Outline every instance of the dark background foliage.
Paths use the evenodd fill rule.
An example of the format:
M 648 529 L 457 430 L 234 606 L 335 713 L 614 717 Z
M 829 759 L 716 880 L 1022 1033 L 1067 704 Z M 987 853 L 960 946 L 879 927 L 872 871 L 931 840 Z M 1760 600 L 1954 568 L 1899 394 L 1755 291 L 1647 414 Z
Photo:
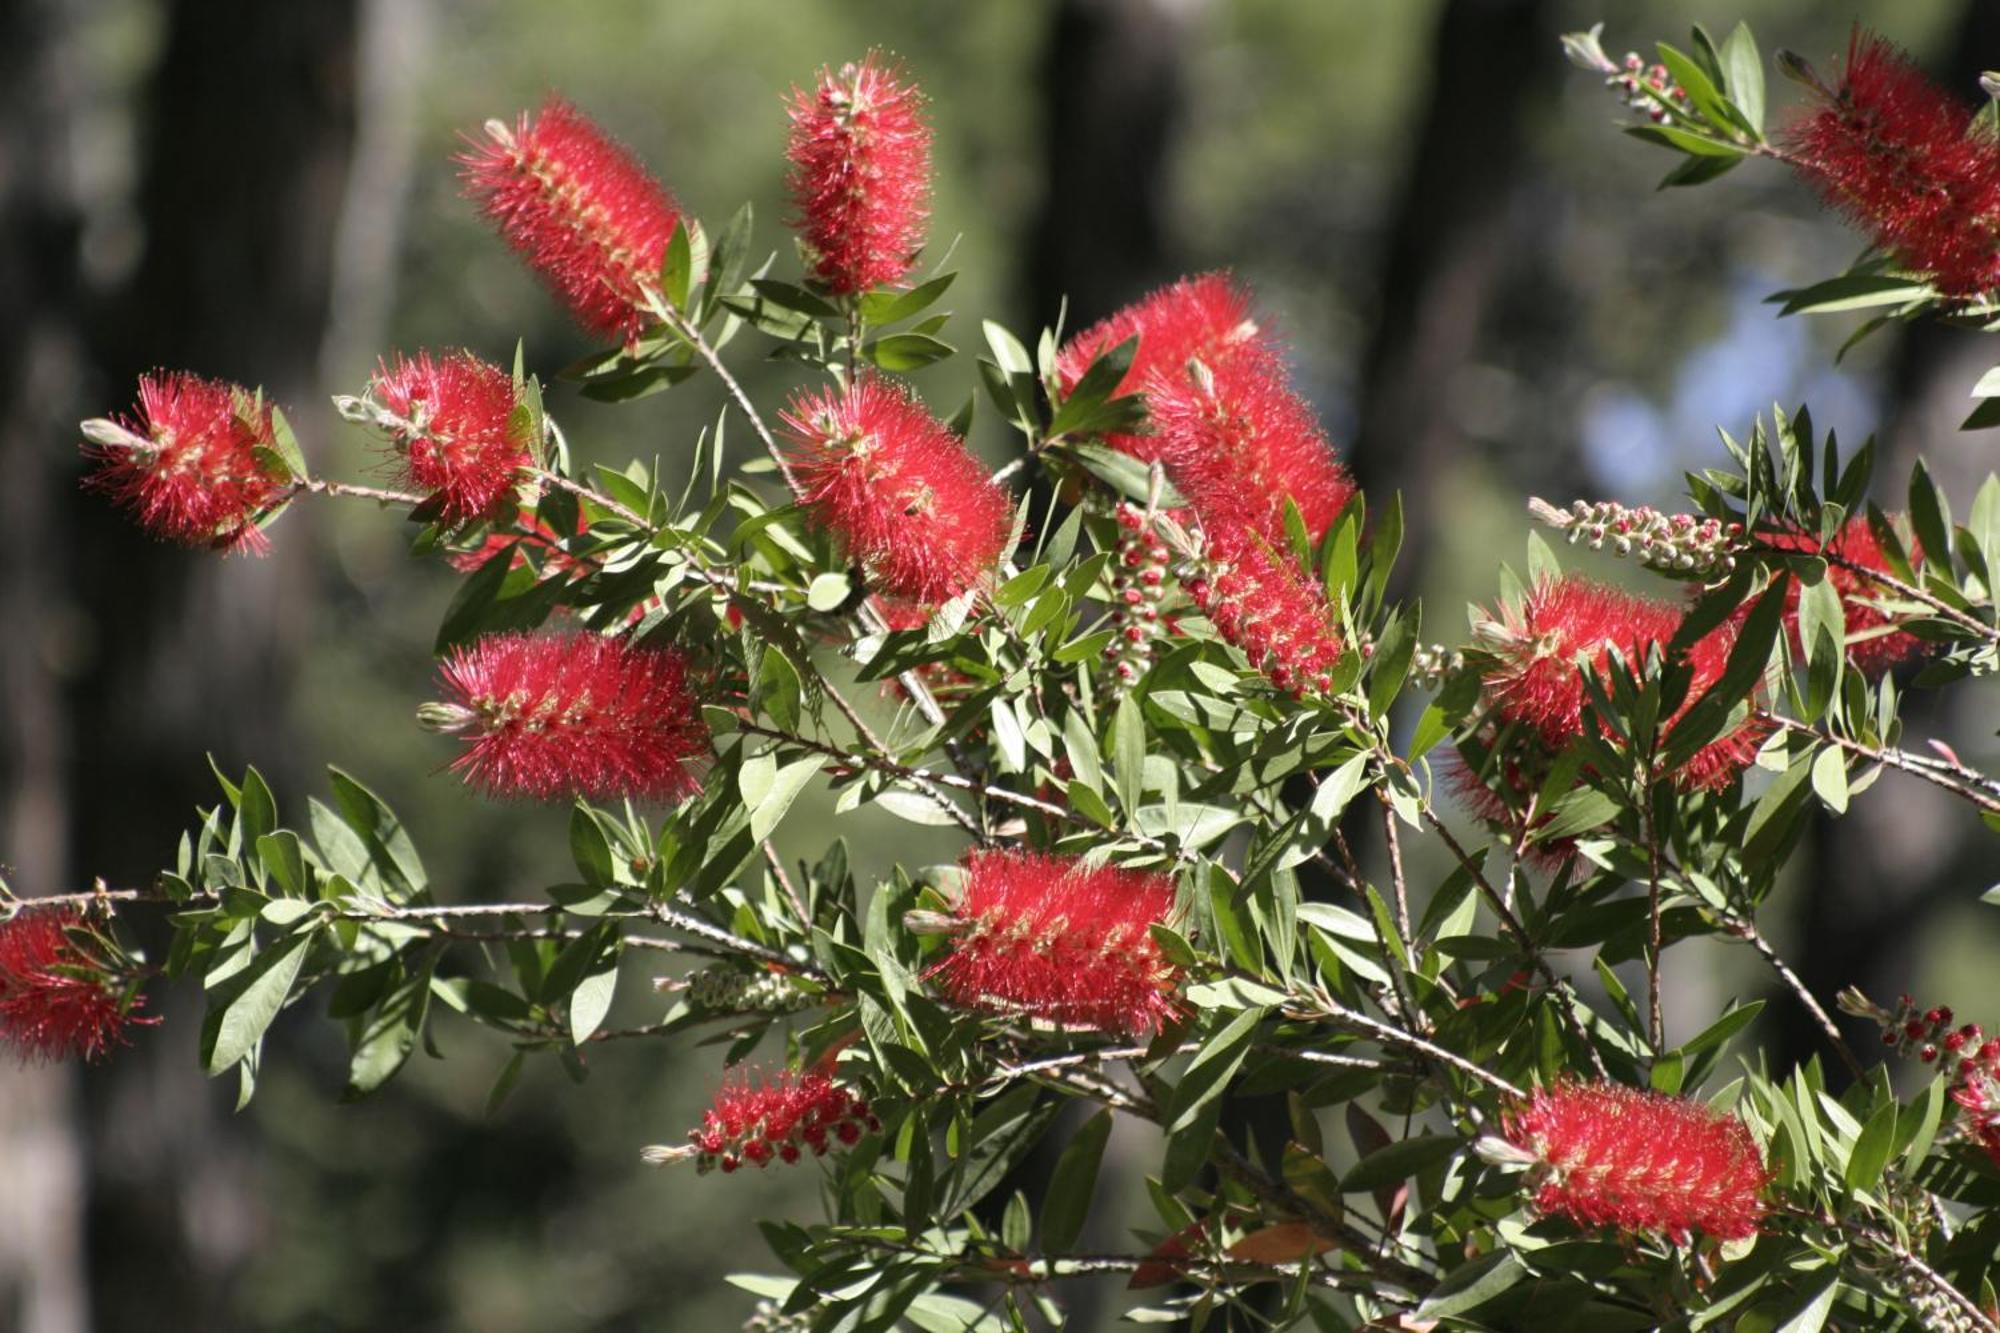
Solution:
M 1612 52 L 1748 17 L 1763 42 L 1831 62 L 1854 20 L 1876 25 L 1962 89 L 2000 53 L 2000 8 L 1986 0 L 1742 0 L 1724 9 L 1543 0 L 1066 0 L 998 5 L 759 0 L 703 5 L 453 0 L 0 0 L 0 860 L 25 894 L 140 881 L 167 857 L 194 804 L 214 799 L 204 751 L 232 770 L 254 760 L 295 801 L 328 760 L 367 775 L 412 821 L 444 893 L 497 896 L 561 861 L 562 815 L 482 808 L 434 773 L 443 753 L 407 721 L 427 687 L 429 631 L 451 588 L 440 566 L 407 561 L 394 516 L 307 506 L 280 525 L 270 560 L 224 562 L 153 546 L 79 489 L 73 422 L 128 403 L 136 373 L 156 363 L 262 384 L 290 409 L 320 470 L 357 474 L 374 465 L 361 441 L 320 406 L 393 346 L 464 344 L 502 360 L 518 335 L 544 372 L 587 349 L 455 195 L 454 134 L 563 88 L 639 150 L 694 212 L 717 222 L 752 197 L 766 247 L 783 247 L 781 92 L 822 62 L 890 48 L 933 96 L 940 168 L 933 248 L 956 242 L 954 308 L 1032 328 L 1067 304 L 1072 327 L 1185 270 L 1234 266 L 1290 339 L 1298 373 L 1368 489 L 1403 489 L 1429 638 L 1457 637 L 1456 606 L 1492 595 L 1496 557 L 1521 550 L 1526 494 L 1672 502 L 1680 468 L 1718 460 L 1712 428 L 1803 397 L 1849 440 L 1880 429 L 1892 478 L 1920 451 L 1957 499 L 1987 442 L 1952 430 L 1981 362 L 1972 338 L 1923 328 L 1878 340 L 1831 368 L 1844 323 L 1771 320 L 1764 293 L 1839 270 L 1860 244 L 1773 168 L 1750 166 L 1700 193 L 1653 192 L 1668 165 L 1616 136 L 1614 99 L 1559 59 L 1556 33 L 1608 17 Z M 193 1060 L 194 997 L 175 995 L 125 1056 L 94 1071 L 0 1068 L 0 1330 L 735 1328 L 750 1304 L 718 1275 L 757 1264 L 753 1218 L 813 1208 L 811 1171 L 706 1179 L 642 1171 L 636 1147 L 680 1135 L 716 1078 L 715 1049 L 603 1048 L 581 1088 L 548 1063 L 491 1117 L 482 1108 L 504 1051 L 462 1027 L 375 1102 L 337 1106 L 343 1060 L 330 1027 L 293 1020 L 244 1116 Z M 1932 886 L 1967 878 L 1975 824 L 1919 785 L 1896 783 L 1819 830 L 1788 894 L 1792 955 L 1822 995 L 1848 983 L 1976 1001 L 1992 928 L 1976 904 L 1940 901 Z M 616 413 L 560 391 L 551 404 L 588 457 L 680 456 L 720 402 L 704 381 Z M 1763 982 L 1690 948 L 1668 960 L 1669 997 L 1689 1024 Z M 1969 763 L 1993 769 L 1991 698 L 1911 701 L 1912 731 L 1952 737 Z M 786 851 L 804 856 L 837 830 L 825 803 L 786 824 Z M 943 412 L 972 389 L 962 357 L 919 381 Z M 844 819 L 864 871 L 886 866 L 884 828 Z M 1774 1005 L 1761 1035 L 1783 1060 L 1804 1046 Z M 781 391 L 788 372 L 750 362 L 752 392 Z M 1113 1143 L 1130 1183 L 1152 1145 Z M 904 857 L 948 856 L 895 826 Z

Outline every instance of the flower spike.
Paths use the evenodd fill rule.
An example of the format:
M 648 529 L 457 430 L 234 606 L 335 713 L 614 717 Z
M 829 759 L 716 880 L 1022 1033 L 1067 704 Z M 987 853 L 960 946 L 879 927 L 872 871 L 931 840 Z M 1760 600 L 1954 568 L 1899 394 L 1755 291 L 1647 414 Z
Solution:
M 106 493 L 134 514 L 141 526 L 158 537 L 186 546 L 259 554 L 269 547 L 257 523 L 286 498 L 291 477 L 286 467 L 275 459 L 276 433 L 272 406 L 259 394 L 237 385 L 180 372 L 159 371 L 140 377 L 137 410 L 124 421 L 96 420 L 84 423 L 86 454 L 100 464 L 85 484 Z
M 708 736 L 684 658 L 676 651 L 641 647 L 617 637 L 547 634 L 497 634 L 455 651 L 439 673 L 446 701 L 421 707 L 418 720 L 432 729 L 468 739 L 468 749 L 451 765 L 473 786 L 494 797 L 547 800 L 581 796 L 597 799 L 634 798 L 672 803 L 685 799 L 699 789 L 697 767 L 707 756 Z
M 1741 1240 L 1757 1235 L 1765 1209 L 1760 1195 L 1771 1178 L 1755 1140 L 1739 1117 L 1713 1111 L 1698 1101 L 1601 1083 L 1565 1083 L 1535 1091 L 1530 1103 L 1505 1115 L 1501 1138 L 1527 1165 L 1536 1209 L 1565 1217 L 1585 1228 L 1610 1227 L 1627 1234 L 1657 1234 L 1684 1245 L 1696 1229 L 1719 1241 Z
M 880 593 L 933 608 L 968 590 L 988 575 L 1004 555 L 1013 511 L 1009 497 L 959 439 L 908 391 L 885 379 L 865 375 L 844 388 L 797 395 L 781 416 L 793 444 L 800 499 L 814 523 L 836 536 L 850 558 L 863 565 Z
M 1076 858 L 1025 852 L 977 851 L 965 858 L 965 884 L 952 917 L 935 925 L 954 937 L 949 956 L 930 970 L 942 989 L 961 1005 L 1019 1011 L 1055 1023 L 1141 1036 L 1157 1031 L 1178 1014 L 1172 995 L 1179 975 L 1154 942 L 1149 928 L 1170 916 L 1176 899 L 1172 879 L 1159 873 L 1108 866 L 1088 868 Z
M 811 92 L 794 89 L 790 113 L 792 126 L 788 155 L 792 168 L 788 182 L 796 210 L 794 221 L 814 275 L 836 295 L 852 295 L 904 280 L 924 242 L 930 191 L 930 130 L 922 115 L 922 93 L 872 51 L 862 61 L 822 69 Z
M 534 117 L 524 111 L 512 128 L 499 121 L 487 122 L 484 139 L 458 158 L 465 190 L 512 248 L 532 267 L 583 328 L 598 336 L 634 342 L 649 322 L 647 292 L 657 284 L 663 256 L 681 215 L 676 202 L 632 154 L 568 102 L 552 95 Z

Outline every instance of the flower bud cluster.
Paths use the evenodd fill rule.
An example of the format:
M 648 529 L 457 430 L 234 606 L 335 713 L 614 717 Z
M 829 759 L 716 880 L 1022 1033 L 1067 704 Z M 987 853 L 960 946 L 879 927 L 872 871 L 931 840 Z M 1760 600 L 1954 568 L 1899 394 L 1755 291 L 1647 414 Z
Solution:
M 1447 678 L 1464 667 L 1466 658 L 1462 651 L 1445 647 L 1440 643 L 1418 644 L 1413 654 L 1409 672 L 1410 679 L 1421 687 L 1434 690 L 1441 687 Z
M 689 1132 L 689 1148 L 647 1150 L 647 1161 L 663 1165 L 692 1156 L 701 1172 L 719 1169 L 727 1175 L 748 1164 L 762 1168 L 774 1162 L 796 1164 L 808 1151 L 817 1158 L 836 1146 L 853 1146 L 867 1133 L 879 1133 L 881 1125 L 861 1096 L 835 1083 L 827 1073 L 817 1070 L 803 1074 L 789 1071 L 754 1085 L 747 1076 L 735 1074 L 725 1080 L 701 1126 Z
M 1593 550 L 1609 550 L 1619 556 L 1635 558 L 1645 566 L 1665 573 L 1691 575 L 1707 579 L 1724 577 L 1735 568 L 1737 553 L 1744 547 L 1742 525 L 1684 513 L 1667 514 L 1648 506 L 1628 507 L 1615 501 L 1576 501 L 1565 511 L 1537 498 L 1529 500 L 1530 513 L 1538 520 L 1565 533 L 1571 544 L 1585 543 Z
M 2000 1164 L 2000 1034 L 1989 1038 L 1978 1023 L 1955 1024 L 1952 1009 L 1942 1006 L 1919 1010 L 1910 996 L 1902 995 L 1894 1011 L 1880 1007 L 1852 988 L 1838 997 L 1842 1010 L 1873 1019 L 1882 1027 L 1881 1043 L 1888 1049 L 1940 1067 L 1951 1078 L 1951 1097 L 1965 1111 L 1965 1131 L 1996 1164 Z
M 805 1333 L 813 1327 L 814 1317 L 811 1311 L 795 1314 L 786 1314 L 778 1302 L 766 1299 L 758 1302 L 751 1315 L 742 1326 L 743 1333 Z
M 813 1007 L 820 999 L 815 994 L 800 987 L 794 978 L 779 972 L 748 972 L 727 966 L 715 966 L 702 969 L 685 978 L 662 978 L 656 985 L 660 991 L 680 991 L 691 1007 L 712 1012 L 786 1014 Z
M 1656 62 L 1648 66 L 1636 52 L 1627 52 L 1621 65 L 1605 76 L 1605 86 L 1619 91 L 1627 108 L 1645 112 L 1655 124 L 1672 125 L 1676 118 L 1662 99 L 1683 105 L 1688 99 L 1687 90 L 1674 82 L 1665 66 Z
M 1167 544 L 1155 528 L 1147 512 L 1129 503 L 1121 503 L 1114 514 L 1122 533 L 1111 570 L 1113 638 L 1103 651 L 1110 670 L 1120 684 L 1131 684 L 1144 674 L 1158 640 L 1172 628 L 1161 616 L 1160 607 L 1166 593 L 1170 553 Z

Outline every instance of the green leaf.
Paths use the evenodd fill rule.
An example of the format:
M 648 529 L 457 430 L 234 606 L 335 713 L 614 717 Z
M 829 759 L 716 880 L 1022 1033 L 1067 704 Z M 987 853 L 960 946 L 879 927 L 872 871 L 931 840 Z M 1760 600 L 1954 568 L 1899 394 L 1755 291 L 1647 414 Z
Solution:
M 1248 1053 L 1255 1032 L 1266 1011 L 1259 1007 L 1242 1010 L 1211 1039 L 1204 1042 L 1173 1091 L 1162 1124 L 1169 1135 L 1191 1127 L 1201 1112 L 1225 1092 L 1229 1082 Z
M 615 861 L 609 840 L 603 829 L 581 801 L 572 810 L 569 831 L 569 845 L 573 860 L 584 882 L 596 889 L 609 886 L 615 879 Z
M 1775 1329 L 1772 1333 L 1819 1333 L 1829 1318 L 1839 1291 L 1839 1281 L 1837 1277 L 1828 1280 L 1824 1286 L 1806 1300 L 1799 1310 Z
M 1087 1218 L 1103 1156 L 1112 1128 L 1112 1113 L 1106 1108 L 1088 1120 L 1060 1156 L 1043 1205 L 1040 1219 L 1042 1248 L 1048 1253 L 1063 1253 L 1074 1249 Z
M 1143 774 L 1146 745 L 1144 721 L 1140 706 L 1129 693 L 1119 699 L 1112 726 L 1112 737 L 1118 795 L 1128 817 L 1139 808 L 1143 792 Z
M 1908 491 L 1909 513 L 1913 529 L 1928 562 L 1943 562 L 1951 550 L 1949 510 L 1920 458 L 1914 467 Z
M 912 371 L 952 356 L 956 349 L 951 345 L 931 336 L 914 332 L 900 332 L 868 340 L 862 348 L 862 358 L 884 370 L 897 373 Z
M 1898 306 L 1922 303 L 1936 295 L 1928 284 L 1907 278 L 1881 274 L 1850 273 L 1803 288 L 1777 292 L 1768 299 L 1781 304 L 1780 315 L 1804 313 L 1822 314 L 1883 306 Z
M 1836 746 L 1826 746 L 1814 759 L 1811 774 L 1813 788 L 1823 803 L 1835 814 L 1844 814 L 1848 808 L 1849 788 L 1844 754 Z
M 568 1005 L 569 1028 L 572 1043 L 581 1047 L 598 1030 L 607 1016 L 614 1000 L 619 968 L 619 954 L 615 943 L 606 948 L 570 994 Z
M 422 897 L 428 887 L 427 875 L 413 843 L 394 811 L 364 784 L 334 765 L 327 769 L 342 821 L 366 846 L 370 868 L 380 877 L 386 894 L 393 902 L 406 903 Z
M 1722 45 L 1720 57 L 1725 85 L 1729 98 L 1755 131 L 1761 136 L 1765 119 L 1766 90 L 1761 58 L 1753 35 L 1745 22 L 1739 21 Z
M 202 1031 L 202 1061 L 205 1072 L 214 1077 L 249 1056 L 284 1005 L 299 974 L 314 933 L 314 928 L 284 937 L 267 948 L 212 992 Z
M 873 291 L 861 297 L 859 310 L 863 322 L 871 326 L 886 326 L 917 315 L 935 303 L 949 288 L 955 279 L 956 273 L 945 273 L 906 291 Z
M 1442 1319 L 1472 1310 L 1503 1293 L 1527 1276 L 1527 1268 L 1512 1250 L 1500 1249 L 1468 1262 L 1451 1272 L 1430 1292 L 1416 1312 L 1417 1320 Z
M 348 1078 L 341 1100 L 351 1102 L 368 1096 L 402 1068 L 414 1048 L 427 1014 L 435 959 L 432 955 L 392 990 L 360 1028 L 350 1060 Z
M 1886 1098 L 1865 1123 L 1853 1145 L 1842 1177 L 1850 1190 L 1874 1191 L 1893 1153 L 1896 1138 L 1897 1106 L 1894 1098 Z
M 1341 1193 L 1369 1192 L 1404 1181 L 1429 1166 L 1447 1159 L 1464 1147 L 1464 1141 L 1455 1136 L 1427 1134 L 1392 1143 L 1363 1157 L 1340 1178 Z

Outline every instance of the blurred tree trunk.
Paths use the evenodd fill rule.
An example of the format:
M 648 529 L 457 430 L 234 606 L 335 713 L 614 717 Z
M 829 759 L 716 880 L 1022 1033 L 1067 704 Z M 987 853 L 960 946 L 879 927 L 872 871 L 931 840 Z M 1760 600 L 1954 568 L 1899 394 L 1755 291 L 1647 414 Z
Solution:
M 1799 968 L 1802 978 L 1823 1000 L 1854 984 L 1884 1003 L 1915 984 L 1915 945 L 1940 911 L 1973 910 L 1970 892 L 1991 880 L 1989 836 L 1966 805 L 1916 780 L 1892 774 L 1839 820 L 1818 814 L 1812 835 L 1815 865 L 1799 908 Z M 1905 508 L 1902 485 L 1920 456 L 1961 519 L 1980 481 L 1993 467 L 1996 433 L 1957 430 L 1971 406 L 1969 388 L 1996 359 L 1991 336 L 1922 321 L 1903 330 L 1892 361 L 1882 408 L 1881 446 L 1875 469 L 1877 501 L 1890 512 Z M 1931 72 L 1966 102 L 1978 97 L 1978 77 L 2000 49 L 2000 7 L 1989 0 L 1964 0 L 1956 35 Z M 1945 693 L 1910 692 L 1902 697 L 1905 746 L 1919 749 L 1930 736 L 1982 741 L 1990 723 L 1977 716 L 1976 690 Z M 1780 1056 L 1788 1062 L 1824 1049 L 1817 1033 L 1797 1007 L 1787 1005 Z M 1865 1060 L 1875 1034 L 1867 1021 L 1842 1019 Z M 1837 1064 L 1828 1063 L 1829 1078 L 1837 1084 L 1845 1079 Z
M 282 405 L 310 409 L 326 319 L 332 236 L 344 189 L 355 114 L 356 0 L 175 0 L 166 7 L 163 50 L 138 107 L 140 259 L 128 283 L 93 312 L 93 354 L 100 373 L 83 396 L 95 412 L 129 403 L 137 374 L 159 363 L 261 386 Z M 76 495 L 73 472 L 44 503 L 67 516 L 68 560 L 58 562 L 92 649 L 71 687 L 70 853 L 74 879 L 101 874 L 115 883 L 140 884 L 168 858 L 195 805 L 217 799 L 201 755 L 238 770 L 252 757 L 288 778 L 287 684 L 305 609 L 306 543 L 280 542 L 268 560 L 230 560 L 158 547 L 95 498 Z M 221 1133 L 233 1089 L 206 1083 L 191 1058 L 198 998 L 181 993 L 165 1007 L 166 1028 L 86 1082 L 92 1148 L 88 1260 L 99 1327 L 227 1329 L 227 1278 L 261 1231 L 251 1159 Z M 144 941 L 156 957 L 164 935 Z
M 1478 360 L 1495 293 L 1525 238 L 1509 218 L 1528 164 L 1529 116 L 1550 99 L 1564 67 L 1557 53 L 1553 7 L 1545 0 L 1446 0 L 1431 45 L 1431 86 L 1403 191 L 1382 233 L 1387 238 L 1373 327 L 1360 382 L 1359 423 L 1350 465 L 1362 488 L 1383 503 L 1392 491 L 1402 491 L 1406 532 L 1436 531 L 1432 481 L 1446 473 L 1463 441 L 1447 410 L 1454 378 Z M 1420 585 L 1424 545 L 1407 546 L 1398 586 L 1406 592 Z
M 0 395 L 0 570 L 0 663 L 0 874 L 24 896 L 56 891 L 70 882 L 65 833 L 69 806 L 64 779 L 69 739 L 61 702 L 61 672 L 76 647 L 59 561 L 49 558 L 61 545 L 61 505 L 53 497 L 70 484 L 70 466 L 59 444 L 74 423 L 67 419 L 81 354 L 75 320 L 79 215 L 71 157 L 84 95 L 59 0 L 0 0 L 0 177 Z M 72 1070 L 21 1067 L 0 1053 L 0 1298 L 0 1328 L 33 1333 L 82 1333 L 91 1324 L 82 1242 L 82 1156 Z
M 1069 302 L 1068 330 L 1073 332 L 1173 276 L 1164 216 L 1167 165 L 1184 93 L 1187 33 L 1203 4 L 1198 0 L 1065 0 L 1057 6 L 1045 53 L 1041 85 L 1048 97 L 1044 134 L 1047 193 L 1031 237 L 1028 274 L 1036 325 L 1053 324 L 1064 298 Z

